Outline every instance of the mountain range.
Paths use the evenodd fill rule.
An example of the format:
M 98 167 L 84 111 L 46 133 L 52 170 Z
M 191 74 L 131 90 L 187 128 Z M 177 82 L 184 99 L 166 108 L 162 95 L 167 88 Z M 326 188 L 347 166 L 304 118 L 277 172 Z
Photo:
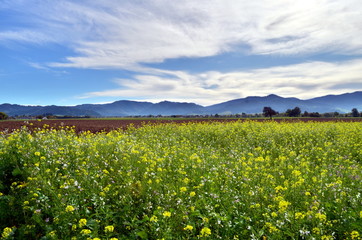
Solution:
M 85 104 L 73 106 L 29 106 L 5 103 L 0 105 L 0 112 L 3 112 L 10 116 L 29 116 L 48 115 L 79 116 L 105 117 L 116 116 L 136 116 L 159 115 L 167 116 L 174 115 L 183 115 L 232 114 L 243 114 L 262 113 L 263 107 L 268 106 L 279 112 L 284 112 L 288 109 L 292 109 L 297 106 L 303 111 L 324 113 L 329 112 L 335 112 L 344 113 L 351 112 L 352 108 L 356 108 L 362 111 L 362 91 L 352 92 L 339 95 L 330 95 L 304 100 L 296 98 L 285 98 L 273 94 L 263 97 L 259 97 L 255 96 L 237 99 L 209 106 L 203 106 L 192 103 L 164 101 L 157 103 L 122 100 L 105 104 Z

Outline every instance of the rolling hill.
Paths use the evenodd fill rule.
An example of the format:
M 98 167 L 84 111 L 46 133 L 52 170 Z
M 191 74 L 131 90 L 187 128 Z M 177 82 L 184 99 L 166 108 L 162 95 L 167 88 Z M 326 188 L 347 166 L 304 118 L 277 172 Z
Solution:
M 273 94 L 263 97 L 254 96 L 237 99 L 205 107 L 194 103 L 175 102 L 164 101 L 157 103 L 122 100 L 107 104 L 85 104 L 74 106 L 28 106 L 4 103 L 0 105 L 0 112 L 4 112 L 10 116 L 21 116 L 54 115 L 103 117 L 118 116 L 136 116 L 159 115 L 167 116 L 174 115 L 193 115 L 220 114 L 261 113 L 264 106 L 268 106 L 279 112 L 284 112 L 288 109 L 298 107 L 303 111 L 324 113 L 327 112 L 337 112 L 344 113 L 351 112 L 352 107 L 362 110 L 362 91 L 338 95 L 330 95 L 304 100 L 296 98 L 285 98 Z

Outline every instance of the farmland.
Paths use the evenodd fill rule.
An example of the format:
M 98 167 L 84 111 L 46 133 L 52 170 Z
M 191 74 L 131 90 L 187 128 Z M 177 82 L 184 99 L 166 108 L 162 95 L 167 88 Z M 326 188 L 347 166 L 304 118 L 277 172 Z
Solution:
M 26 126 L 30 130 L 36 130 L 45 126 L 56 129 L 66 127 L 74 127 L 75 132 L 80 132 L 89 131 L 93 133 L 104 131 L 108 132 L 108 131 L 120 129 L 126 130 L 129 126 L 140 127 L 146 124 L 164 124 L 173 123 L 180 124 L 193 122 L 192 123 L 226 122 L 245 121 L 251 120 L 247 118 L 196 118 L 168 118 L 115 118 L 93 119 L 64 119 L 42 120 L 16 120 L 0 121 L 0 132 L 10 132 L 16 129 L 20 129 L 22 126 Z M 296 122 L 300 121 L 307 122 L 311 121 L 326 122 L 355 122 L 362 121 L 362 118 L 313 118 L 303 117 L 301 118 L 274 118 L 274 121 L 279 122 Z M 252 121 L 268 121 L 270 118 L 256 118 Z
M 0 134 L 0 226 L 3 239 L 215 239 L 361 239 L 362 231 L 362 122 L 242 121 L 189 121 L 175 122 L 167 120 L 161 124 L 142 124 L 141 119 L 139 124 L 121 126 L 117 123 L 109 128 L 90 129 L 73 127 L 66 123 L 35 121 L 23 127 L 15 127 Z

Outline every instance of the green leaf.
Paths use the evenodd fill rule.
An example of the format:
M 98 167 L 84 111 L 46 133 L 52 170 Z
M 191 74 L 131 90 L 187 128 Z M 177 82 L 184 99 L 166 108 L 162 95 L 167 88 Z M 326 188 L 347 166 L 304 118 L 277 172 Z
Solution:
M 136 233 L 137 235 L 138 236 L 142 238 L 140 239 L 148 239 L 148 235 L 145 231 L 141 231 Z

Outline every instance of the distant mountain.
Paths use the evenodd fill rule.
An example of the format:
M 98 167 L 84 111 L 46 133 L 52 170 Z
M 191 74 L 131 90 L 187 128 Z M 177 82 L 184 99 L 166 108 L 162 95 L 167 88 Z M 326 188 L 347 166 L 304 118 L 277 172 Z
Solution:
M 309 104 L 317 106 L 317 105 L 321 105 L 339 112 L 351 112 L 351 108 L 356 108 L 362 111 L 362 91 L 357 91 L 357 92 L 341 94 L 342 95 L 329 95 L 315 98 L 305 101 Z
M 78 108 L 84 110 L 90 110 L 98 113 L 102 116 L 124 116 L 141 115 L 145 115 L 147 114 L 142 114 L 153 105 L 153 103 L 147 102 L 140 102 L 124 100 L 120 100 L 122 101 L 117 101 L 112 103 L 106 104 L 86 104 L 75 106 Z
M 62 106 L 26 106 L 14 104 L 1 104 L 0 107 L 0 112 L 3 112 L 10 116 L 27 116 L 50 115 L 73 116 L 101 116 L 100 114 L 94 111 L 90 110 L 84 110 L 76 107 Z
M 351 112 L 352 107 L 362 110 L 362 91 L 352 93 L 347 93 L 339 95 L 329 95 L 306 100 L 301 100 L 297 98 L 285 98 L 272 94 L 265 97 L 248 97 L 229 101 L 207 107 L 207 112 L 211 114 L 222 113 L 228 114 L 247 113 L 260 113 L 264 106 L 268 106 L 279 112 L 284 112 L 288 109 L 291 109 L 295 107 L 299 107 L 303 111 L 324 113 L 329 112 L 336 112 L 344 113 Z
M 263 97 L 259 97 L 255 96 L 237 99 L 205 107 L 192 103 L 187 103 L 163 101 L 158 103 L 142 102 L 123 100 L 107 104 L 85 104 L 74 106 L 27 106 L 12 104 L 0 104 L 0 112 L 4 112 L 10 116 L 21 116 L 25 115 L 29 116 L 46 115 L 89 116 L 97 117 L 104 116 L 131 116 L 162 115 L 166 116 L 173 115 L 191 115 L 220 114 L 261 113 L 264 106 L 268 106 L 279 112 L 284 112 L 288 109 L 298 107 L 303 111 L 324 113 L 327 112 L 337 112 L 344 113 L 351 112 L 352 107 L 362 111 L 362 91 L 338 95 L 330 95 L 304 100 L 296 98 L 284 98 L 273 94 Z
M 207 112 L 214 114 L 218 113 L 219 114 L 226 114 L 249 113 L 261 113 L 264 106 L 268 106 L 272 107 L 275 111 L 283 112 L 290 108 L 293 108 L 298 105 L 301 109 L 306 107 L 303 101 L 296 98 L 285 98 L 272 94 L 265 97 L 250 97 L 233 100 L 218 104 L 207 107 Z

